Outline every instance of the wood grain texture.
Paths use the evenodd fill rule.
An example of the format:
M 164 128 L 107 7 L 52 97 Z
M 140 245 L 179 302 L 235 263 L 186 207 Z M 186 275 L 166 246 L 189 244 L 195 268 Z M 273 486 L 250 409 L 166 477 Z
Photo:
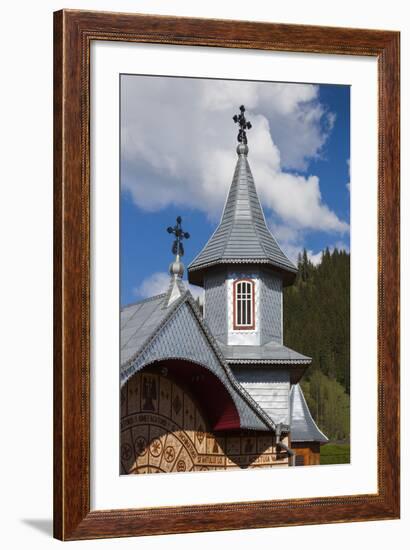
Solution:
M 399 512 L 399 241 L 399 32 L 384 31 L 167 17 L 63 10 L 54 14 L 54 240 L 54 537 L 65 540 L 264 527 L 399 518 Z M 378 59 L 379 97 L 378 248 L 379 256 L 378 309 L 378 494 L 370 495 L 174 507 L 146 509 L 90 511 L 89 486 L 89 398 L 89 324 L 90 310 L 89 287 L 89 192 L 89 56 L 91 40 L 105 40 L 302 52 L 310 52 L 373 56 Z

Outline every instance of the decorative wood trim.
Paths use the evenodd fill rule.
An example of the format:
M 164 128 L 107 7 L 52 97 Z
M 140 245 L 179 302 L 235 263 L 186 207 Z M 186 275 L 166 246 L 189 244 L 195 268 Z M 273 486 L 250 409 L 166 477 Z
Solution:
M 233 280 L 232 285 L 233 283 L 233 329 L 243 331 L 241 330 L 250 331 L 255 330 L 256 323 L 255 292 L 255 280 L 248 278 L 240 278 L 242 279 Z M 252 317 L 252 324 L 244 326 L 245 325 L 238 325 L 236 321 L 237 305 L 237 285 L 242 282 L 247 282 L 251 283 L 252 293 L 251 295 L 252 297 L 251 303 L 252 307 L 251 313 Z
M 54 13 L 54 243 L 54 536 L 64 540 L 82 539 L 249 528 L 399 518 L 399 449 L 399 233 L 400 221 L 399 198 L 399 50 L 400 36 L 398 32 L 219 20 L 210 20 L 142 15 L 64 10 Z M 92 40 L 136 42 L 366 56 L 376 57 L 378 62 L 379 110 L 378 224 L 378 488 L 377 494 L 223 504 L 141 509 L 91 511 L 89 489 L 90 454 L 89 449 L 90 403 L 89 322 L 90 307 L 89 284 L 89 192 L 89 103 L 90 45 Z

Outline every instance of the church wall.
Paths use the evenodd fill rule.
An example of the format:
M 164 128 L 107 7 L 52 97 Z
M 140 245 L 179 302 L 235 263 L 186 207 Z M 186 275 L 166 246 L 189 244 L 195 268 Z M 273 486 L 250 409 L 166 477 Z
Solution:
M 289 403 L 290 381 L 289 371 L 283 370 L 275 370 L 252 366 L 241 367 L 232 368 L 234 374 L 237 379 L 252 397 L 269 415 L 276 423 L 282 422 L 289 425 Z
M 245 430 L 211 433 L 206 417 L 188 388 L 176 383 L 170 377 L 155 373 L 155 369 L 151 367 L 150 371 L 143 371 L 133 376 L 121 391 L 121 474 L 136 474 L 215 470 L 226 470 L 238 468 L 277 467 L 289 467 L 289 458 L 282 448 L 276 446 L 274 433 L 266 431 Z M 287 436 L 282 441 L 287 445 L 289 441 Z
M 282 327 L 283 323 L 282 310 L 282 279 L 271 272 L 261 271 L 260 276 L 261 285 L 260 286 L 260 306 L 261 328 L 261 345 L 272 340 L 283 345 L 283 340 Z
M 316 465 L 320 464 L 320 442 L 292 442 L 291 447 L 294 451 L 296 455 L 296 466 Z
M 229 345 L 262 345 L 272 340 L 280 344 L 283 344 L 282 323 L 282 281 L 280 277 L 268 271 L 245 267 L 238 271 L 214 270 L 204 276 L 205 302 L 204 317 L 214 336 L 220 341 Z M 242 278 L 252 278 L 255 282 L 255 328 L 251 330 L 233 330 L 233 282 Z
M 226 270 L 222 270 L 207 272 L 204 278 L 204 288 L 205 292 L 204 307 L 204 318 L 210 329 L 214 337 L 223 343 L 227 343 L 227 330 L 228 324 L 226 315 L 227 305 L 227 295 L 225 283 L 226 277 Z

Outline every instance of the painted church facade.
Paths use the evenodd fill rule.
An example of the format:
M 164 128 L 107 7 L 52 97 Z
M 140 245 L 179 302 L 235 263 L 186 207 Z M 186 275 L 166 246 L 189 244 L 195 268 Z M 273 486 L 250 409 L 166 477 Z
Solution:
M 246 131 L 250 126 L 241 107 L 240 115 L 235 117 L 239 127 L 236 168 L 219 225 L 205 246 L 188 267 L 188 281 L 205 289 L 202 313 L 183 281 L 182 239 L 190 236 L 182 230 L 180 217 L 175 227 L 167 230 L 175 235 L 174 249 L 175 260 L 170 266 L 170 282 L 167 292 L 125 307 L 121 310 L 121 427 L 120 470 L 122 474 L 173 472 L 237 468 L 274 467 L 320 464 L 320 446 L 328 440 L 314 422 L 298 382 L 311 363 L 311 359 L 285 346 L 283 340 L 283 288 L 294 282 L 297 270 L 281 249 L 267 227 L 249 164 Z

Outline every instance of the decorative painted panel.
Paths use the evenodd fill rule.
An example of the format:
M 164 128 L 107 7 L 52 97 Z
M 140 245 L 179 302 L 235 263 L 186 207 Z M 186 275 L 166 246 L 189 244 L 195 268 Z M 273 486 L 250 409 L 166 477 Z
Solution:
M 269 466 L 289 466 L 287 454 L 275 444 L 273 433 L 251 431 L 218 435 L 211 433 L 207 422 L 194 398 L 186 388 L 182 388 L 167 377 L 150 371 L 142 371 L 132 377 L 122 390 L 121 397 L 121 474 L 135 474 L 198 471 Z M 282 440 L 287 444 L 287 437 Z

